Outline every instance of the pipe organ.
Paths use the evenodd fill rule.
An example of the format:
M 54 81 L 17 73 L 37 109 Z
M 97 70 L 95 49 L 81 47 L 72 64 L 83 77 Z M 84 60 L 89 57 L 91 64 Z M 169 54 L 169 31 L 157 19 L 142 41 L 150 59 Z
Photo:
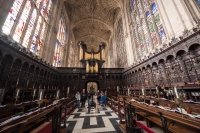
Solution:
M 86 73 L 98 73 L 98 69 L 102 67 L 102 66 L 105 61 L 105 48 L 106 44 L 102 42 L 99 46 L 99 48 L 97 52 L 96 52 L 92 49 L 91 51 L 87 51 L 87 48 L 86 43 L 85 45 L 83 41 L 81 41 L 79 42 L 80 50 L 80 54 L 79 56 L 81 64 L 82 62 L 83 67 L 87 68 L 86 69 Z

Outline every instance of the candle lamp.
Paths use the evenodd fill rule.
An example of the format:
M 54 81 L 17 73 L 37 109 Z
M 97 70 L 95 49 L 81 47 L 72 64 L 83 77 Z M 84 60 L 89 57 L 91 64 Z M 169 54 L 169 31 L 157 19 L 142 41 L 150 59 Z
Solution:
M 142 97 L 145 103 L 146 94 L 146 91 L 143 87 L 142 90 Z
M 59 99 L 60 91 L 61 90 L 57 90 L 56 96 L 56 100 L 58 100 Z
M 40 89 L 38 95 L 38 102 L 37 102 L 39 109 L 40 107 L 40 106 L 43 102 L 44 90 L 42 89 Z
M 156 86 L 156 93 L 158 98 L 160 98 L 159 89 L 157 85 Z
M 15 102 L 15 106 L 19 97 L 20 89 L 18 89 L 20 88 L 16 89 Z
M 33 101 L 36 94 L 36 89 L 33 90 L 32 101 Z
M 130 89 L 128 87 L 128 96 L 130 96 Z
M 183 100 L 179 95 L 177 88 L 177 86 L 175 86 L 174 88 L 175 98 L 176 96 L 175 101 L 176 105 L 179 107 L 181 112 L 183 118 L 182 108 L 181 110 L 181 107 L 182 103 L 183 105 Z
M 119 86 L 117 86 L 117 92 L 119 96 Z
M 67 87 L 67 99 L 69 94 L 70 90 L 70 87 Z

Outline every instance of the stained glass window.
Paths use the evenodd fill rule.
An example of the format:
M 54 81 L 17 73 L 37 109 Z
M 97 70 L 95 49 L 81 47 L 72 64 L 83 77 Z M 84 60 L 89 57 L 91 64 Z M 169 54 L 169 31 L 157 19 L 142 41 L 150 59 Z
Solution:
M 35 22 L 36 17 L 37 13 L 36 9 L 35 8 L 31 16 L 31 17 L 28 27 L 28 28 L 25 35 L 22 45 L 25 47 L 27 47 L 28 44 L 30 39 L 31 33 L 32 33 Z
M 43 23 L 43 28 L 42 26 L 40 37 L 38 39 L 38 43 L 36 51 L 36 55 L 40 56 L 41 52 L 41 49 L 44 42 L 44 34 L 46 27 L 46 23 Z
M 130 3 L 130 12 L 132 13 L 134 9 L 134 0 L 131 0 Z
M 158 37 L 157 39 L 155 28 L 154 28 L 151 16 L 150 12 L 148 11 L 146 14 L 147 19 L 148 23 L 151 36 L 154 44 L 158 44 Z
M 40 38 L 39 40 L 40 36 L 38 36 L 42 21 L 42 17 L 40 16 L 38 19 L 36 28 L 34 34 L 33 39 L 31 43 L 31 47 L 30 51 L 35 52 L 33 53 L 37 53 L 37 47 L 40 42 Z
M 152 11 L 154 15 L 156 26 L 157 24 L 159 35 L 161 40 L 165 40 L 166 38 L 165 30 L 164 29 L 160 19 L 159 13 L 157 7 L 158 6 L 154 3 L 152 6 Z
M 139 24 L 139 20 L 140 22 L 139 17 L 139 16 L 136 10 L 135 13 L 136 23 Z
M 40 8 L 42 1 L 43 0 L 35 0 L 36 2 L 35 3 L 37 8 Z
M 148 8 L 148 0 L 144 0 L 143 3 L 144 9 L 147 10 Z
M 197 2 L 200 6 L 200 0 L 197 0 Z
M 66 40 L 66 35 L 67 37 L 65 22 L 64 17 L 61 17 L 60 21 L 59 22 L 59 28 L 57 36 L 56 44 L 55 49 L 53 60 L 53 66 L 58 67 L 60 67 L 62 63 L 63 54 L 65 42 Z
M 140 54 L 143 56 L 147 55 L 146 54 L 145 50 L 144 41 L 142 37 L 142 31 L 141 27 L 138 27 L 138 32 L 139 42 L 140 46 L 139 46 L 141 50 L 142 53 Z
M 23 0 L 15 0 L 14 4 L 13 5 L 10 10 L 5 22 L 2 29 L 2 32 L 8 35 L 8 33 L 9 35 L 12 28 L 17 16 L 23 2 Z
M 20 38 L 24 29 L 28 16 L 31 8 L 31 1 L 29 0 L 27 0 L 26 4 L 21 16 L 18 24 L 16 28 L 15 32 L 13 36 L 13 39 L 17 42 L 21 41 L 20 40 Z
M 40 56 L 43 43 L 44 43 L 45 36 L 45 32 L 47 28 L 47 21 L 49 18 L 50 11 L 52 7 L 53 1 L 54 0 L 15 0 L 13 5 L 10 10 L 5 22 L 2 28 L 2 32 L 8 35 L 12 35 L 12 38 L 17 42 L 22 43 L 22 45 L 26 48 L 30 48 L 30 52 L 31 51 L 37 55 Z M 18 18 L 17 20 L 15 19 Z
M 46 20 L 50 19 L 49 18 L 49 14 L 52 4 L 52 0 L 44 0 L 41 10 L 41 13 L 42 15 L 45 19 Z
M 137 3 L 139 14 L 142 15 L 142 12 L 141 3 L 137 0 Z
M 117 38 L 116 36 L 117 40 L 116 46 L 117 56 L 117 62 L 119 67 L 126 67 L 127 65 L 126 49 L 125 48 L 124 34 L 122 20 L 121 18 L 118 23 L 117 32 Z
M 138 54 L 141 58 L 141 50 L 139 49 L 141 49 L 139 44 L 139 40 L 137 36 L 137 31 L 135 29 L 133 34 L 134 34 L 135 43 L 137 44 L 135 44 L 137 49 Z
M 151 45 L 149 38 L 147 29 L 146 25 L 145 20 L 142 20 L 142 26 L 145 38 L 145 41 L 148 49 L 149 47 L 150 49 Z

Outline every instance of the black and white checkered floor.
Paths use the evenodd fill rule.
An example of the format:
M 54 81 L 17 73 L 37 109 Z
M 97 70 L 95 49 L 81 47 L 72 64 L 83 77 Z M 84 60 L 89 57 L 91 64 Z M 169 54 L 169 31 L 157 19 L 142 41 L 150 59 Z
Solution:
M 119 127 L 119 119 L 118 117 L 112 109 L 111 111 L 111 108 L 107 106 L 103 107 L 99 105 L 98 107 L 98 111 L 93 108 L 91 108 L 91 110 L 90 114 L 87 114 L 88 109 L 87 106 L 79 109 L 75 109 L 75 110 L 72 114 L 67 120 L 67 133 L 122 133 L 121 129 Z

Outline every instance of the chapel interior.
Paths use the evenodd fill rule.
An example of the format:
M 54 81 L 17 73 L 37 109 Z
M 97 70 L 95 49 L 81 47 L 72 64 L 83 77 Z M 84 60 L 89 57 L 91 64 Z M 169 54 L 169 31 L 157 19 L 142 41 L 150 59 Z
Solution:
M 0 133 L 200 133 L 200 0 L 0 0 Z

